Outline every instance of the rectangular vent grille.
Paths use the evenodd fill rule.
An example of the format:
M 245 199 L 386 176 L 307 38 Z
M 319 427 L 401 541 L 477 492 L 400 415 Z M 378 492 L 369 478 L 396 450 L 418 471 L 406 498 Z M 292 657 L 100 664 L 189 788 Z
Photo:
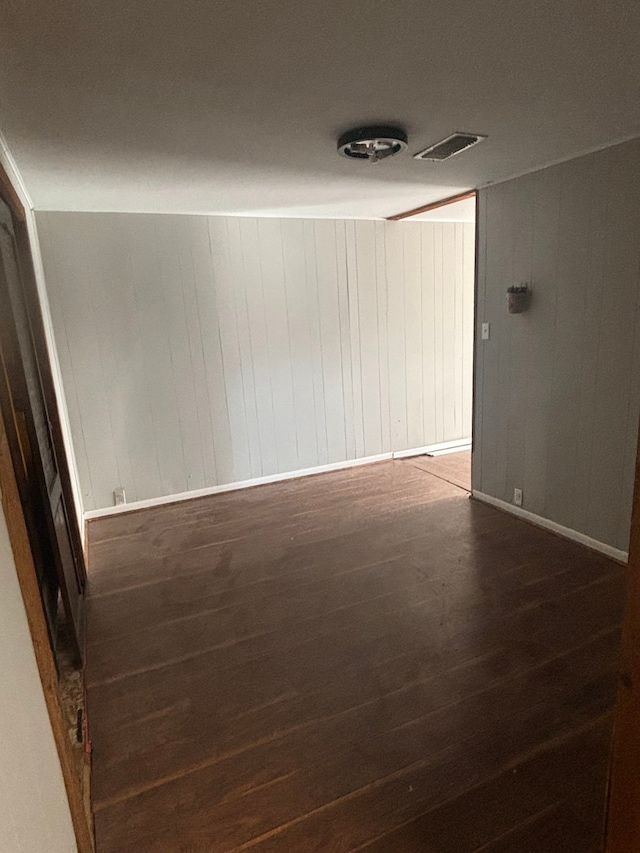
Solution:
M 439 162 L 447 159 L 473 146 L 486 139 L 486 136 L 475 134 L 456 132 L 443 140 L 416 154 L 414 159 Z

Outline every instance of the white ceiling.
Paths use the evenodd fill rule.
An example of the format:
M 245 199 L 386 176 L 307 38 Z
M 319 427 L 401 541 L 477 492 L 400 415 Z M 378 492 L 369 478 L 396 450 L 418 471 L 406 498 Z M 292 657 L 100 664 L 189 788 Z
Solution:
M 459 222 L 466 223 L 475 223 L 475 199 L 471 198 L 457 202 L 448 204 L 431 211 L 412 217 L 410 221 Z
M 640 3 L 630 0 L 347 0 L 72 0 L 4 0 L 0 22 L 0 126 L 38 209 L 235 213 L 277 215 L 382 217 L 640 134 Z M 376 165 L 351 162 L 336 155 L 335 138 L 348 127 L 374 121 L 397 121 L 409 131 L 409 153 Z M 487 141 L 441 165 L 418 162 L 409 156 L 457 129 L 490 135 Z

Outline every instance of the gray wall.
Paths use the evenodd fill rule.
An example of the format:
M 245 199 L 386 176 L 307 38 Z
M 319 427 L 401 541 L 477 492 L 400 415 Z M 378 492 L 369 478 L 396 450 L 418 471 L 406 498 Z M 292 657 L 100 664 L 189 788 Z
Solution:
M 474 241 L 473 224 L 271 219 L 123 214 L 39 213 L 36 219 L 85 510 L 111 507 L 115 487 L 124 485 L 129 502 L 417 447 L 471 436 Z
M 523 488 L 525 509 L 612 546 L 626 551 L 628 543 L 640 399 L 640 318 L 639 313 L 640 227 L 640 141 L 636 140 L 480 191 L 478 223 L 478 322 L 491 322 L 491 340 L 477 342 L 473 471 L 474 490 L 511 502 L 514 487 Z M 509 284 L 531 281 L 534 299 L 529 313 L 508 315 L 505 292 Z

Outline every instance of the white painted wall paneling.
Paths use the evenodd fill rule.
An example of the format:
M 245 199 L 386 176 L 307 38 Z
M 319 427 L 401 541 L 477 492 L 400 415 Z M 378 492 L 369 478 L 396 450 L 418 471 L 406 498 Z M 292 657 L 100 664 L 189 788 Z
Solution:
M 85 511 L 113 505 L 113 489 L 122 484 L 129 503 L 427 445 L 470 436 L 474 233 L 473 224 L 273 219 L 119 214 L 41 213 L 37 216 L 52 314 L 80 472 Z

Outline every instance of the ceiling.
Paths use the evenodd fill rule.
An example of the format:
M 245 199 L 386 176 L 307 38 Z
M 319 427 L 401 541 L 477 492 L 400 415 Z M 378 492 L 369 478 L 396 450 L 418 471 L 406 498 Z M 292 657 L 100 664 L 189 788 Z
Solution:
M 442 206 L 430 211 L 411 217 L 411 221 L 456 222 L 471 223 L 475 223 L 475 198 L 470 198 Z
M 380 218 L 468 189 L 504 179 L 640 133 L 640 4 L 627 0 L 384 0 L 101 0 L 3 0 L 0 32 L 0 125 L 36 208 Z M 409 152 L 376 165 L 348 161 L 336 155 L 336 136 L 353 125 L 384 121 L 400 123 L 409 133 Z M 456 130 L 488 134 L 489 140 L 441 165 L 415 161 L 411 155 Z

